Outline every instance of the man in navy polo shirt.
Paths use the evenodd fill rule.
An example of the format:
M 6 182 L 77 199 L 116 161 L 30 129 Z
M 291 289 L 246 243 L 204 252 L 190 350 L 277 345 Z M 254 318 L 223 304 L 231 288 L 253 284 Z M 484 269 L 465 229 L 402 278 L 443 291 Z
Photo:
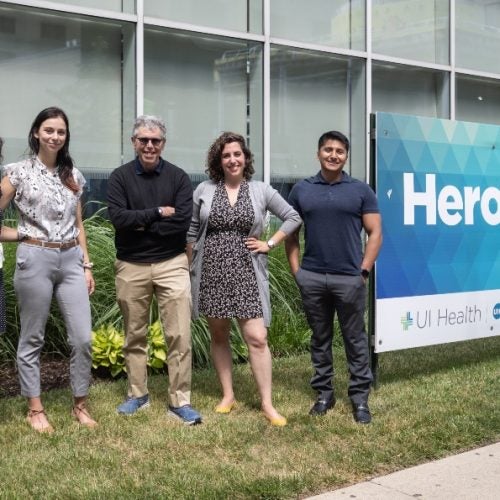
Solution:
M 300 181 L 293 187 L 288 201 L 298 211 L 304 222 L 305 234 L 305 249 L 302 262 L 299 266 L 300 245 L 298 232 L 288 238 L 285 243 L 290 266 L 300 290 L 307 319 L 312 332 L 311 343 L 311 356 L 314 372 L 310 385 L 317 393 L 317 399 L 310 411 L 311 415 L 323 415 L 336 404 L 332 381 L 334 375 L 332 349 L 334 314 L 337 313 L 344 343 L 350 376 L 348 392 L 356 422 L 367 424 L 372 421 L 368 401 L 372 375 L 369 365 L 369 348 L 364 319 L 366 300 L 366 282 L 382 243 L 381 219 L 375 194 L 367 184 L 351 177 L 343 171 L 348 158 L 349 141 L 345 135 L 337 131 L 323 133 L 319 140 L 317 155 L 321 169 L 315 176 Z M 361 237 L 363 228 L 367 236 L 364 252 Z

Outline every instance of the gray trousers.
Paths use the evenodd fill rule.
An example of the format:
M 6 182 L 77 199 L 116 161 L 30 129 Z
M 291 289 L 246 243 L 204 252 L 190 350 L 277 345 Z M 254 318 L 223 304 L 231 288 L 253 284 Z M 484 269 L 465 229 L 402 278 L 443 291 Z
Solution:
M 45 329 L 53 295 L 55 296 L 66 326 L 71 353 L 70 362 L 70 377 L 72 392 L 75 397 L 87 396 L 90 381 L 91 369 L 91 318 L 89 297 L 84 276 L 83 261 L 83 250 L 78 246 L 63 250 L 46 248 L 20 243 L 17 250 L 14 283 L 20 314 L 21 330 L 17 354 L 17 362 L 22 396 L 28 397 L 39 397 L 41 393 L 40 378 L 40 354 L 44 343 Z
M 314 370 L 311 385 L 322 398 L 329 399 L 334 397 L 332 382 L 334 372 L 332 346 L 334 314 L 337 313 L 343 338 L 350 377 L 348 389 L 348 395 L 354 404 L 367 402 L 371 383 L 373 379 L 369 364 L 369 350 L 368 339 L 365 328 L 364 315 L 366 300 L 366 288 L 362 276 L 354 276 L 316 273 L 300 268 L 296 275 L 297 283 L 300 289 L 305 313 L 312 331 L 311 344 L 311 358 Z

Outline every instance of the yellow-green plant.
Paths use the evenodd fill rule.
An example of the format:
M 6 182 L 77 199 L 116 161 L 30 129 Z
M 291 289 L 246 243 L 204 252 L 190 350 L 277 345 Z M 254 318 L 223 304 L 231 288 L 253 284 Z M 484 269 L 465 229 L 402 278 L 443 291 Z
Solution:
M 126 371 L 123 354 L 124 334 L 113 326 L 114 325 L 103 325 L 96 330 L 92 332 L 92 366 L 95 370 L 101 367 L 108 370 L 111 375 L 115 377 L 121 373 Z
M 164 369 L 167 361 L 167 349 L 160 321 L 157 320 L 149 326 L 148 333 L 148 366 L 154 371 L 160 371 Z
M 95 369 L 103 368 L 114 377 L 126 372 L 123 353 L 124 337 L 124 332 L 115 328 L 113 325 L 108 324 L 100 327 L 92 332 L 92 367 Z M 149 326 L 147 339 L 148 341 L 148 359 L 147 363 L 153 372 L 157 372 L 162 371 L 165 367 L 167 359 L 167 348 L 161 326 L 160 321 L 158 320 Z

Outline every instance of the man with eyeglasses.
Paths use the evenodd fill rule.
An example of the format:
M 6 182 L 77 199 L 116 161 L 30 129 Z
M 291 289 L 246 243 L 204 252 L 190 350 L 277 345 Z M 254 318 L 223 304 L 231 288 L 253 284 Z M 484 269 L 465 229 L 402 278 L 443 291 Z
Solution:
M 147 385 L 147 363 L 148 355 L 147 334 L 153 294 L 157 300 L 168 349 L 168 374 L 169 378 L 168 413 L 189 425 L 200 424 L 203 418 L 190 404 L 191 380 L 191 334 L 190 330 L 191 300 L 189 270 L 186 252 L 186 235 L 192 217 L 192 186 L 188 176 L 182 169 L 160 157 L 165 145 L 166 129 L 163 120 L 157 117 L 143 115 L 136 119 L 133 130 L 132 142 L 136 156 L 134 160 L 121 166 L 113 171 L 108 182 L 108 212 L 116 231 L 115 242 L 117 257 L 115 264 L 117 300 L 124 318 L 125 334 L 124 355 L 128 378 L 128 398 L 116 409 L 120 415 L 131 415 L 149 406 L 150 400 Z

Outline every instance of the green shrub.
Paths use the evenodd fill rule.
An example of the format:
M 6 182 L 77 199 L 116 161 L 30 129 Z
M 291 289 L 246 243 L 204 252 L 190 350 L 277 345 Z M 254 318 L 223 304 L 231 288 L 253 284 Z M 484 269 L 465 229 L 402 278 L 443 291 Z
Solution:
M 92 332 L 92 368 L 95 370 L 103 369 L 108 372 L 113 378 L 126 371 L 122 349 L 124 344 L 124 337 L 123 332 L 119 331 L 112 325 L 104 325 Z
M 158 320 L 149 326 L 148 331 L 148 365 L 154 373 L 156 371 L 161 371 L 165 369 L 167 360 L 167 348 L 160 321 Z
M 114 378 L 126 372 L 126 368 L 123 355 L 124 333 L 110 324 L 101 326 L 92 333 L 92 368 L 95 370 L 103 370 L 108 373 Z M 167 348 L 160 322 L 161 321 L 157 320 L 149 326 L 147 338 L 148 344 L 148 357 L 147 364 L 153 374 L 159 372 L 166 370 L 167 354 Z

